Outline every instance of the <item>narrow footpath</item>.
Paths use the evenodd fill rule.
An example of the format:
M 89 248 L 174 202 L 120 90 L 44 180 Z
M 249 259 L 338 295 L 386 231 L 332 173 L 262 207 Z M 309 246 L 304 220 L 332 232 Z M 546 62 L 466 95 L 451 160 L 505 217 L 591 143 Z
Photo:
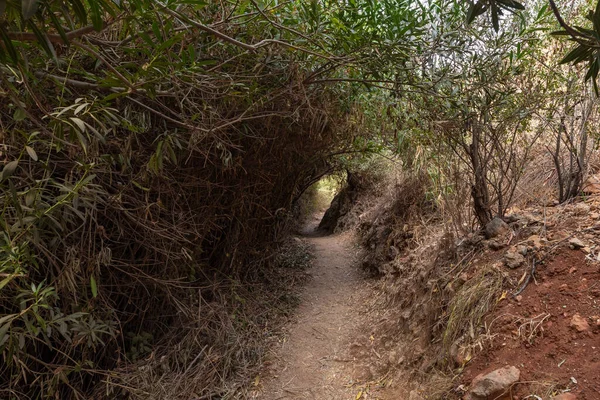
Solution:
M 372 369 L 369 364 L 370 352 L 376 352 L 371 346 L 368 318 L 368 304 L 373 295 L 373 289 L 369 281 L 359 269 L 355 261 L 357 252 L 351 233 L 321 237 L 309 236 L 303 238 L 314 246 L 314 265 L 310 272 L 312 276 L 301 297 L 301 304 L 296 312 L 297 318 L 290 325 L 287 333 L 274 351 L 267 369 L 261 377 L 260 389 L 253 398 L 263 400 L 310 399 L 353 400 L 358 399 L 402 399 L 403 397 L 383 395 L 376 387 L 378 383 L 373 381 Z

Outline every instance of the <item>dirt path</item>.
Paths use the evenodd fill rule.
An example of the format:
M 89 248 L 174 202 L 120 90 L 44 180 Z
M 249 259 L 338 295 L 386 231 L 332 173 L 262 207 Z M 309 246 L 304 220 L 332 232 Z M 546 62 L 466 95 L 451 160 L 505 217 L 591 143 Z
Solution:
M 353 348 L 366 349 L 370 343 L 370 335 L 364 323 L 365 306 L 373 290 L 357 266 L 355 260 L 357 251 L 350 234 L 303 238 L 314 246 L 315 262 L 310 274 L 314 277 L 307 285 L 301 299 L 302 303 L 297 311 L 297 319 L 290 327 L 287 335 L 275 351 L 270 366 L 261 379 L 262 390 L 254 397 L 263 400 L 306 399 L 329 399 L 333 400 L 356 399 L 359 393 L 365 391 L 365 384 L 373 378 L 368 365 L 361 363 L 361 357 L 351 356 Z M 378 397 L 366 394 L 360 398 L 383 399 L 403 397 Z

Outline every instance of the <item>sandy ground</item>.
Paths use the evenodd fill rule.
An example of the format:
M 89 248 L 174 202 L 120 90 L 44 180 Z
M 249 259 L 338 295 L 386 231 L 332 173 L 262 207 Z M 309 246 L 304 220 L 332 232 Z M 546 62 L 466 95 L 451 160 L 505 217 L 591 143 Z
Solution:
M 321 237 L 310 234 L 315 225 L 313 220 L 313 225 L 308 227 L 303 238 L 313 245 L 315 260 L 311 271 L 312 279 L 307 285 L 302 296 L 296 319 L 289 327 L 287 335 L 278 344 L 260 379 L 259 389 L 252 398 L 264 400 L 297 399 L 330 399 L 334 400 L 357 399 L 402 399 L 402 396 L 381 396 L 364 377 L 370 377 L 367 359 L 349 355 L 353 346 L 367 347 L 369 343 L 368 300 L 373 294 L 373 289 L 355 261 L 357 251 L 351 233 Z

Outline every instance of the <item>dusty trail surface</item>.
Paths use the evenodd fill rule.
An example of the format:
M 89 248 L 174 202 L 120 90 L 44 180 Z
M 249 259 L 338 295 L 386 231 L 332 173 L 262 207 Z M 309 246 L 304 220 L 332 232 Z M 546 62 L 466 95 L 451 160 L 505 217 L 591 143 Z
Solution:
M 374 389 L 364 389 L 373 384 L 368 364 L 363 362 L 360 357 L 351 356 L 353 347 L 369 348 L 370 334 L 364 320 L 367 314 L 365 305 L 373 294 L 373 289 L 355 263 L 356 251 L 351 234 L 321 237 L 305 237 L 314 247 L 315 260 L 311 273 L 313 278 L 307 285 L 302 296 L 296 319 L 290 326 L 286 337 L 282 339 L 261 379 L 260 390 L 255 397 L 262 400 L 299 399 L 356 399 L 359 393 L 361 398 L 384 399 L 401 397 L 374 396 Z

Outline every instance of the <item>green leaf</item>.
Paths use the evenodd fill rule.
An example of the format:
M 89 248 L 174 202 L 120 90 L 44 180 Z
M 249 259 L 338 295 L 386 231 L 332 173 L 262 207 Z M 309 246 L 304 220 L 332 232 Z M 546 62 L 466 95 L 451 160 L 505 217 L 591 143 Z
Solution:
M 467 15 L 467 24 L 471 24 L 477 16 L 482 15 L 485 11 L 485 7 L 483 2 L 482 1 L 478 1 L 476 2 L 471 2 Z
M 13 175 L 18 165 L 18 160 L 17 160 L 9 162 L 5 165 L 2 171 L 0 181 L 8 178 Z
M 560 64 L 564 64 L 580 59 L 581 57 L 585 57 L 589 50 L 588 48 L 582 45 L 579 45 L 574 49 L 569 52 L 560 62 Z
M 585 77 L 585 81 L 589 81 L 587 80 L 592 79 L 596 81 L 598 74 L 600 70 L 600 63 L 597 57 L 596 57 L 592 63 L 590 65 Z
M 8 276 L 1 281 L 0 282 L 0 290 L 1 290 L 16 277 L 21 275 L 18 274 L 12 274 Z
M 46 53 L 54 59 L 57 64 L 58 62 L 58 58 L 54 47 L 48 38 L 45 32 L 42 32 L 37 26 L 34 21 L 29 21 L 27 25 L 29 26 L 34 33 L 40 46 L 43 48 Z
M 51 12 L 49 14 L 52 21 L 52 27 L 56 29 L 58 33 L 61 37 L 65 44 L 66 44 L 70 43 L 68 39 L 61 23 L 58 19 L 55 13 Z
M 516 1 L 512 0 L 497 0 L 500 6 L 502 6 L 508 9 L 520 10 L 524 10 L 525 8 L 522 4 Z
M 4 42 L 4 46 L 13 62 L 16 63 L 18 62 L 19 58 L 16 50 L 3 25 L 4 24 L 0 24 L 0 36 Z M 2 50 L 2 46 L 0 46 L 0 53 Z
M 99 5 L 99 1 L 97 0 L 91 0 L 88 2 L 90 6 L 90 15 L 94 29 L 98 31 L 102 30 L 104 23 L 102 19 L 102 14 Z
M 86 126 L 84 122 L 84 121 L 79 118 L 74 117 L 70 117 L 69 119 L 74 122 L 82 133 L 86 132 Z
M 82 3 L 78 0 L 72 0 L 70 1 L 72 8 L 73 6 L 73 11 L 74 11 L 81 24 L 87 24 L 87 15 L 86 10 Z M 96 0 L 92 0 L 93 2 Z
M 12 320 L 8 322 L 0 327 L 0 346 L 1 346 L 8 340 L 9 336 L 8 334 L 7 336 L 8 330 L 9 330 L 11 326 Z
M 29 146 L 25 146 L 25 148 L 28 154 L 34 161 L 38 161 L 38 157 L 37 154 L 34 149 Z
M 96 281 L 94 277 L 95 276 L 90 276 L 90 285 L 93 297 L 96 298 L 98 294 L 98 290 Z
M 23 20 L 27 20 L 34 16 L 38 9 L 39 1 L 40 0 L 22 0 L 22 10 Z
M 511 1 L 512 5 L 513 3 L 513 8 L 520 10 L 525 10 L 525 6 L 521 3 L 516 1 Z
M 578 26 L 574 26 L 575 29 L 581 33 L 590 37 L 594 37 L 595 33 L 596 35 L 595 31 L 584 27 Z
M 23 108 L 20 107 L 16 109 L 13 115 L 13 117 L 14 121 L 18 122 L 22 121 L 26 118 L 26 114 Z
M 497 5 L 495 1 L 491 1 L 491 12 L 492 24 L 495 31 L 498 32 L 499 30 L 499 10 Z
M 594 29 L 599 36 L 600 34 L 600 1 L 597 2 L 597 3 L 593 17 L 593 23 Z

